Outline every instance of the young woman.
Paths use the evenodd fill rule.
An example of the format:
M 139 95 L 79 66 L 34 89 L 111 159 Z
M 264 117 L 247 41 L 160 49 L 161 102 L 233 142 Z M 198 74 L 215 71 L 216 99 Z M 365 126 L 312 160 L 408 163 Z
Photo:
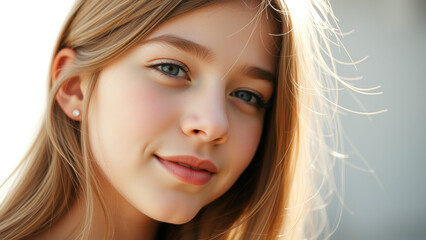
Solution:
M 0 239 L 277 239 L 328 238 L 327 220 L 321 195 L 332 173 L 328 155 L 332 141 L 326 147 L 322 128 L 331 126 L 334 110 L 323 105 L 334 95 L 332 82 L 323 77 L 324 73 L 336 77 L 323 61 L 321 48 L 330 54 L 326 38 L 335 30 L 329 25 L 330 11 L 328 4 L 320 1 L 220 0 L 168 0 L 124 1 L 81 0 L 77 2 L 59 38 L 51 68 L 48 106 L 44 123 L 33 146 L 15 172 L 16 180 L 0 209 Z

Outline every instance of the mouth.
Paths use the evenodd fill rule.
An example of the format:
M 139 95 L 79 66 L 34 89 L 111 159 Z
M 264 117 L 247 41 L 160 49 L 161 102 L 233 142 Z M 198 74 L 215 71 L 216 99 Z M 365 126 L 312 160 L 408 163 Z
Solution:
M 176 156 L 161 156 L 154 154 L 154 156 L 168 172 L 178 180 L 187 184 L 196 185 L 204 185 L 208 183 L 212 177 L 217 171 L 216 167 L 211 161 L 207 160 L 201 160 L 195 157 L 186 155 Z

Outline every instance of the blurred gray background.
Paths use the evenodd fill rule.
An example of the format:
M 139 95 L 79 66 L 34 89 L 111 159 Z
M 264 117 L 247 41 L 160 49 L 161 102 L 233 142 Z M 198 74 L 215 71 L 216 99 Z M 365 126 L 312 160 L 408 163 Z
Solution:
M 355 61 L 368 56 L 365 61 L 357 65 L 357 71 L 353 67 L 339 66 L 340 74 L 348 77 L 363 76 L 364 80 L 356 81 L 356 86 L 366 87 L 381 86 L 382 95 L 374 96 L 356 95 L 370 113 L 387 108 L 388 112 L 369 117 L 346 113 L 341 118 L 345 134 L 355 147 L 351 147 L 349 141 L 345 140 L 345 150 L 351 157 L 345 160 L 364 169 L 372 168 L 375 173 L 367 173 L 346 165 L 344 204 L 343 217 L 337 231 L 330 239 L 356 240 L 360 239 L 413 240 L 426 239 L 426 160 L 426 99 L 425 94 L 426 85 L 426 0 L 331 0 L 335 15 L 339 18 L 342 32 L 356 31 L 343 39 L 343 43 Z M 349 95 L 344 93 L 339 104 L 351 109 L 362 111 L 362 109 Z M 332 203 L 330 214 L 336 214 Z M 365 165 L 363 158 L 369 165 Z

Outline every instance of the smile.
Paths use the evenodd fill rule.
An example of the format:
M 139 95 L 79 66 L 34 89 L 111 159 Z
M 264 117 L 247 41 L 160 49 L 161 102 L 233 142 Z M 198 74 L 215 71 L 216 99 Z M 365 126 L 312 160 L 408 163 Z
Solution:
M 213 175 L 217 172 L 217 168 L 211 161 L 207 160 L 201 160 L 195 157 L 191 156 L 171 156 L 161 157 L 157 155 L 154 155 L 155 157 L 168 172 L 176 178 L 182 182 L 193 185 L 204 185 L 208 183 Z

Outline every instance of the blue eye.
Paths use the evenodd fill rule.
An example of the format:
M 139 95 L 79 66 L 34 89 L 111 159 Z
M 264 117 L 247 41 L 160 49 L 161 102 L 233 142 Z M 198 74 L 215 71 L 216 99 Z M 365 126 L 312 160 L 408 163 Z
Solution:
M 154 68 L 158 70 L 162 73 L 166 75 L 171 77 L 184 78 L 188 78 L 187 74 L 188 70 L 183 66 L 178 65 L 180 64 L 174 63 L 159 63 L 161 64 L 156 64 L 152 66 Z
M 162 71 L 167 74 L 175 76 L 178 76 L 180 71 L 181 71 L 181 68 L 175 65 L 169 64 L 165 64 L 158 66 L 160 69 Z
M 231 93 L 231 96 L 236 97 L 249 104 L 254 106 L 258 108 L 262 108 L 266 106 L 266 103 L 263 101 L 261 96 L 257 94 L 250 91 L 244 90 L 240 90 Z

